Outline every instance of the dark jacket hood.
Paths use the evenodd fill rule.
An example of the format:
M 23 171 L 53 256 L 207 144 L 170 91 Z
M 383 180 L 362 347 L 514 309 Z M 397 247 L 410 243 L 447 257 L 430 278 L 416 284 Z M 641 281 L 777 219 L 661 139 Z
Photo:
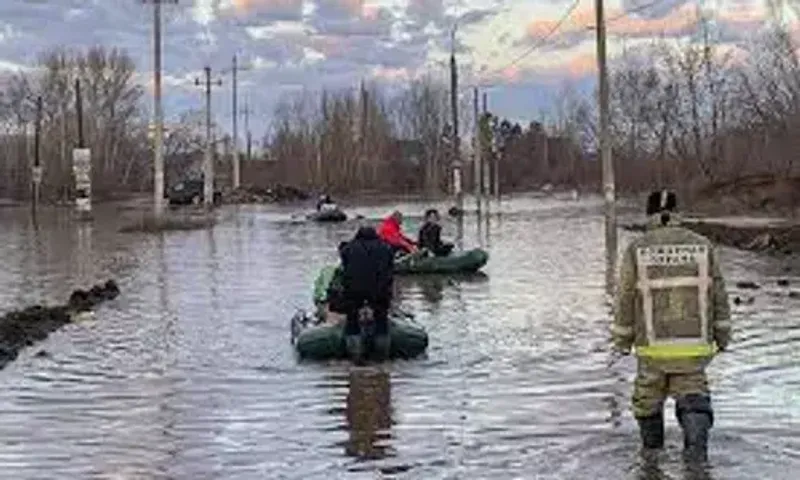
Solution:
M 378 234 L 374 227 L 369 226 L 365 226 L 359 228 L 355 236 L 355 240 L 378 240 L 379 238 Z

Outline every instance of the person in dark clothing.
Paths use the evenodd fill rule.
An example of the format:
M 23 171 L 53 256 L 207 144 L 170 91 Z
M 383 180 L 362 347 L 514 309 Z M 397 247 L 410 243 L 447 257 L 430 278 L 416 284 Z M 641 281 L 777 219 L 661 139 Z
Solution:
M 420 229 L 418 239 L 418 248 L 427 250 L 436 256 L 446 256 L 450 254 L 454 248 L 453 244 L 449 243 L 443 242 L 441 238 L 441 227 L 439 224 L 439 212 L 435 209 L 428 209 L 425 214 L 425 222 Z
M 324 208 L 331 208 L 336 206 L 336 205 L 328 194 L 324 194 L 319 197 L 316 206 L 316 211 L 320 211 Z
M 373 227 L 363 226 L 357 232 L 354 239 L 339 247 L 342 267 L 342 294 L 344 298 L 346 314 L 345 339 L 349 351 L 359 358 L 364 352 L 364 347 L 361 343 L 361 335 L 360 317 L 363 313 L 362 308 L 366 306 L 371 309 L 375 336 L 372 343 L 377 353 L 382 354 L 388 353 L 388 312 L 392 298 L 394 257 L 391 248 L 381 240 Z

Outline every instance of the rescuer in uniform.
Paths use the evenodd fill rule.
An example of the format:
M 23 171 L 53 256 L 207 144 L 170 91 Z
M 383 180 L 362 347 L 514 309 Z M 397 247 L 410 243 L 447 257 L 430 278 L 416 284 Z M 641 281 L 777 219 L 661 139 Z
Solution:
M 674 192 L 661 191 L 651 193 L 647 200 L 648 231 L 629 245 L 622 259 L 612 333 L 615 355 L 626 355 L 634 347 L 638 363 L 632 399 L 633 412 L 639 425 L 643 447 L 647 449 L 661 449 L 664 444 L 663 403 L 671 395 L 676 401 L 676 416 L 684 434 L 684 452 L 688 461 L 704 462 L 707 458 L 707 439 L 714 417 L 705 369 L 715 354 L 726 349 L 730 340 L 730 314 L 727 294 L 718 259 L 709 239 L 676 225 L 674 217 L 677 204 Z

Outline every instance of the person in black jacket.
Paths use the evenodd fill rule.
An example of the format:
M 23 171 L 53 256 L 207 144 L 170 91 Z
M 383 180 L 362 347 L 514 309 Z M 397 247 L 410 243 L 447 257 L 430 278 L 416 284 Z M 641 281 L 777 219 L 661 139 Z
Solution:
M 430 209 L 425 212 L 425 222 L 420 229 L 418 239 L 418 248 L 427 250 L 436 256 L 448 256 L 454 248 L 453 244 L 449 243 L 443 242 L 441 238 L 441 227 L 439 224 L 439 212 L 435 209 Z
M 342 293 L 347 317 L 345 329 L 345 335 L 348 350 L 361 352 L 359 317 L 362 307 L 367 306 L 372 309 L 375 331 L 374 348 L 381 353 L 388 352 L 388 313 L 392 299 L 394 258 L 391 248 L 381 240 L 373 227 L 364 226 L 359 228 L 354 239 L 340 246 L 340 255 L 342 267 Z

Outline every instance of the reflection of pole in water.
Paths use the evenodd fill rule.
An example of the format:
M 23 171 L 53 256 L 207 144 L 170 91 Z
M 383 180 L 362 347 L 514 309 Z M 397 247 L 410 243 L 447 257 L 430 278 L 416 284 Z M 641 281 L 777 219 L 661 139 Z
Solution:
M 210 289 L 212 313 L 213 313 L 215 319 L 219 320 L 219 305 L 218 282 L 218 277 L 219 263 L 217 255 L 217 247 L 214 235 L 214 229 L 212 228 L 207 229 L 209 252 L 209 265 L 210 269 L 209 276 L 210 280 L 209 285 Z
M 608 420 L 614 429 L 621 427 L 622 409 L 626 399 L 624 391 L 625 381 L 624 375 L 620 372 L 617 364 L 610 364 L 610 371 L 613 383 L 611 394 L 608 398 L 609 415 Z
M 159 262 L 158 283 L 160 310 L 167 320 L 165 327 L 165 332 L 164 339 L 166 340 L 172 332 L 174 327 L 173 322 L 174 317 L 171 313 L 168 300 L 167 278 L 168 277 L 165 240 L 163 232 L 158 237 Z M 165 342 L 169 345 L 169 341 Z
M 457 225 L 456 245 L 458 250 L 463 250 L 464 225 L 464 215 L 463 210 L 459 216 L 458 216 L 456 221 Z
M 490 201 L 491 200 L 487 199 L 486 204 L 486 213 L 484 221 L 485 221 L 486 248 L 491 248 L 491 233 L 490 224 L 491 226 L 490 220 L 491 214 Z
M 92 236 L 93 230 L 92 223 L 86 222 L 76 222 L 78 242 L 77 268 L 78 276 L 78 284 L 83 285 L 89 285 L 93 283 L 91 272 L 89 271 L 94 263 L 92 257 Z
M 350 435 L 345 450 L 346 455 L 364 459 L 378 459 L 386 457 L 389 447 L 386 441 L 391 437 L 390 430 L 392 421 L 391 402 L 391 389 L 389 373 L 379 368 L 354 368 L 350 371 L 346 404 L 346 420 Z
M 481 248 L 485 246 L 483 235 L 483 218 L 485 215 L 481 210 L 479 205 L 477 212 L 476 219 L 476 227 L 477 231 L 478 243 Z M 480 199 L 479 202 L 480 204 Z

